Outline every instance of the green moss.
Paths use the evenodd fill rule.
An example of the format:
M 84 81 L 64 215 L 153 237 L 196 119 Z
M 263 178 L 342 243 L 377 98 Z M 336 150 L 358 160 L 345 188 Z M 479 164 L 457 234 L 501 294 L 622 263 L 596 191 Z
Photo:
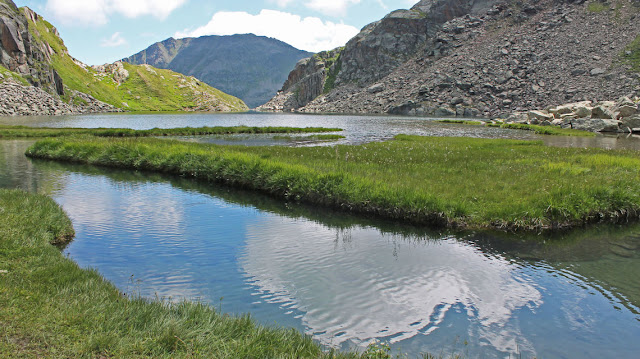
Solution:
M 632 42 L 627 45 L 620 56 L 622 60 L 628 63 L 632 67 L 632 71 L 640 72 L 640 36 L 638 34 Z
M 30 86 L 30 83 L 24 77 L 17 73 L 11 71 L 4 67 L 4 66 L 0 65 L 0 73 L 4 78 L 4 80 L 0 80 L 0 82 L 4 82 L 6 79 L 11 78 L 16 81 L 16 82 L 25 86 Z
M 587 10 L 592 13 L 600 13 L 604 11 L 609 10 L 610 7 L 606 4 L 598 0 L 589 3 L 587 7 Z
M 640 213 L 640 164 L 637 152 L 547 147 L 540 142 L 459 138 L 435 138 L 399 135 L 395 141 L 352 146 L 290 148 L 278 146 L 266 147 L 220 146 L 145 139 L 130 140 L 74 139 L 40 141 L 28 151 L 28 156 L 126 168 L 166 172 L 195 177 L 204 181 L 220 182 L 265 192 L 277 197 L 295 200 L 418 224 L 438 226 L 519 230 L 536 230 L 571 227 L 593 222 L 637 219 Z
M 344 47 L 341 47 L 329 52 L 325 52 L 314 56 L 322 55 L 321 58 L 325 63 L 326 74 L 326 78 L 323 90 L 323 93 L 326 94 L 335 88 L 335 82 L 340 71 L 341 71 L 342 63 L 340 59 Z

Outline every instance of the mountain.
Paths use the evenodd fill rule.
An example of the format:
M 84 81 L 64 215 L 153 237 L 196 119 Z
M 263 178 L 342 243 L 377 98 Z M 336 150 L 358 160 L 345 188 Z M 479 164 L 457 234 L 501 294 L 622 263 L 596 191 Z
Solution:
M 131 110 L 137 111 L 245 111 L 249 108 L 240 100 L 209 86 L 194 78 L 166 70 L 156 69 L 151 67 L 117 63 L 91 67 L 72 57 L 55 27 L 27 7 L 19 8 L 10 0 L 0 0 L 0 115 L 43 115 Z
M 288 74 L 299 60 L 311 56 L 311 53 L 297 49 L 276 39 L 248 34 L 227 36 L 206 36 L 197 38 L 169 39 L 154 44 L 148 48 L 121 61 L 133 64 L 148 64 L 158 68 L 168 69 L 195 77 L 216 88 L 242 99 L 251 107 L 265 103 L 276 93 L 286 79 Z
M 599 1 L 569 0 L 422 0 L 409 10 L 398 10 L 367 26 L 343 48 L 319 54 L 299 62 L 277 95 L 258 110 L 275 111 L 411 114 L 445 116 L 495 116 L 528 109 L 543 108 L 563 103 L 586 100 L 613 99 L 638 93 L 640 82 L 640 2 L 636 0 Z

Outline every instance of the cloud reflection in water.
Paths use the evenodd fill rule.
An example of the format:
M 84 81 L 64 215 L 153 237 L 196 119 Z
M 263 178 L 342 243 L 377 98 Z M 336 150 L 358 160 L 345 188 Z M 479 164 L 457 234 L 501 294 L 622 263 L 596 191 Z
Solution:
M 281 218 L 267 218 L 248 226 L 245 252 L 240 260 L 241 266 L 256 289 L 265 300 L 282 304 L 302 312 L 302 320 L 308 332 L 323 343 L 338 346 L 348 341 L 360 345 L 366 345 L 372 338 L 385 338 L 393 343 L 416 336 L 436 331 L 451 308 L 463 306 L 469 319 L 469 336 L 473 335 L 502 351 L 516 351 L 516 338 L 521 349 L 523 345 L 519 328 L 512 320 L 515 311 L 528 307 L 533 308 L 542 305 L 542 293 L 518 270 L 519 266 L 499 256 L 489 256 L 471 244 L 448 238 L 437 240 L 407 240 L 404 236 L 384 235 L 372 228 L 355 227 L 346 231 L 337 231 L 307 220 L 292 221 Z

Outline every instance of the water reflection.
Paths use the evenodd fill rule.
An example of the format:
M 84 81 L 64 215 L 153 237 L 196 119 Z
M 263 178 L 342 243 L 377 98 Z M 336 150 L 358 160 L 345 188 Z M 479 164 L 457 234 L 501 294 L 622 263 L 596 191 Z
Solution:
M 472 357 L 503 357 L 523 352 L 525 357 L 633 357 L 639 349 L 640 323 L 637 308 L 640 303 L 639 225 L 607 226 L 550 237 L 529 238 L 503 234 L 439 232 L 278 201 L 254 193 L 231 190 L 176 177 L 28 160 L 21 154 L 29 143 L 17 141 L 0 141 L 0 187 L 22 186 L 52 195 L 71 215 L 78 237 L 65 251 L 83 267 L 94 267 L 123 290 L 149 296 L 195 299 L 214 304 L 231 313 L 249 313 L 263 323 L 295 327 L 314 335 L 319 341 L 343 348 L 365 343 L 373 337 L 393 341 L 395 349 L 412 354 L 423 352 L 449 352 L 456 337 L 470 341 L 467 349 Z
M 448 312 L 455 305 L 462 305 L 473 322 L 469 330 L 478 331 L 481 338 L 500 351 L 513 352 L 522 334 L 512 320 L 515 312 L 527 307 L 535 308 L 542 304 L 542 294 L 520 269 L 497 254 L 486 255 L 473 245 L 453 239 L 425 239 L 408 240 L 400 235 L 383 235 L 374 228 L 353 227 L 346 231 L 335 231 L 319 223 L 302 220 L 293 222 L 274 218 L 266 218 L 249 226 L 244 255 L 241 259 L 241 265 L 264 298 L 300 310 L 303 314 L 302 321 L 309 331 L 326 344 L 338 345 L 345 341 L 367 343 L 373 338 L 390 337 L 392 343 L 437 330 Z
M 163 113 L 157 114 L 99 114 L 67 116 L 21 117 L 0 117 L 0 124 L 33 126 L 40 127 L 83 127 L 87 128 L 108 127 L 141 129 L 160 128 L 215 126 L 236 126 L 240 125 L 257 126 L 328 127 L 345 129 L 342 133 L 347 138 L 334 142 L 340 144 L 358 144 L 376 141 L 388 140 L 399 134 L 410 134 L 428 136 L 436 136 L 540 140 L 549 145 L 567 147 L 598 147 L 612 149 L 629 149 L 640 150 L 640 138 L 636 136 L 623 135 L 587 137 L 549 136 L 536 135 L 530 131 L 523 131 L 475 126 L 438 123 L 431 118 L 387 116 L 323 115 L 297 114 L 247 113 L 233 114 L 200 113 L 192 114 L 177 113 L 171 114 Z M 250 143 L 256 142 L 250 139 Z

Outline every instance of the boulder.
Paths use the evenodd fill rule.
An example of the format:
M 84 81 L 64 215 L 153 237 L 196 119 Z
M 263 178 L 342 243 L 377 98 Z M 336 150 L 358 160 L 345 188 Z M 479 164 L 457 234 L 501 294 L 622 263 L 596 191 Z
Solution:
M 440 107 L 437 109 L 436 110 L 434 115 L 438 117 L 452 117 L 456 116 L 456 112 L 451 109 L 447 107 Z
M 517 123 L 524 124 L 528 123 L 529 119 L 527 113 L 523 112 L 517 112 L 510 115 L 509 115 L 507 119 L 506 119 L 508 123 Z
M 536 124 L 541 122 L 544 121 L 549 121 L 549 122 L 554 120 L 554 116 L 551 114 L 545 111 L 532 110 L 527 113 L 528 119 L 532 124 Z
M 592 118 L 595 119 L 613 119 L 615 115 L 611 109 L 611 108 L 603 106 L 597 106 L 593 108 L 592 113 Z
M 369 87 L 367 90 L 368 93 L 372 93 L 373 94 L 378 93 L 384 91 L 385 87 L 386 86 L 382 83 L 378 83 Z
M 620 128 L 621 122 L 616 120 L 611 119 L 589 118 L 572 119 L 569 124 L 571 128 L 581 130 L 595 132 L 620 132 Z

